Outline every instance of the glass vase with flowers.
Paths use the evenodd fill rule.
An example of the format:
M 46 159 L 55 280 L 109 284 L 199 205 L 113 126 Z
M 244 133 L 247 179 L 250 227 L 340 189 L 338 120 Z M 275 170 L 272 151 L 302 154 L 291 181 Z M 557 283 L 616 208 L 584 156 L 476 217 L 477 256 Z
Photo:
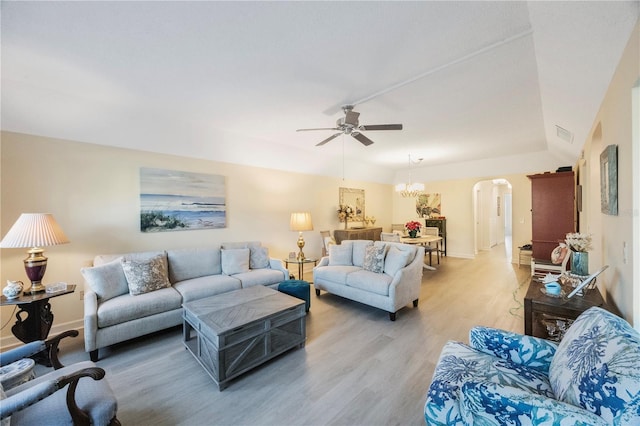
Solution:
M 348 221 L 353 218 L 355 214 L 355 210 L 352 206 L 346 205 L 340 205 L 338 209 L 337 210 L 338 217 L 341 222 L 344 221 L 345 225 L 345 229 L 349 228 L 348 227 Z
M 417 238 L 422 226 L 420 222 L 414 221 L 410 221 L 405 224 L 405 228 L 411 238 Z
M 591 248 L 591 244 L 592 238 L 591 234 L 579 233 L 567 233 L 565 241 L 571 252 L 571 272 L 576 275 L 585 276 L 589 276 L 588 267 L 588 252 Z

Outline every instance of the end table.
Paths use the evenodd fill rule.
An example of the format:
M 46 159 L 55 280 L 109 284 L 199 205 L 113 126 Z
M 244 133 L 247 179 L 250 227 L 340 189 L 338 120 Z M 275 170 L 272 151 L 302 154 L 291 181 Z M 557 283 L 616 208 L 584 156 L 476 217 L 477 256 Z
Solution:
M 289 263 L 296 264 L 298 265 L 298 279 L 300 280 L 304 280 L 303 276 L 304 272 L 304 265 L 309 263 L 313 263 L 315 268 L 317 265 L 318 260 L 316 259 L 310 259 L 308 258 L 303 260 L 299 260 L 294 258 L 293 259 L 289 258 L 290 259 L 283 259 L 284 263 L 285 261 L 285 266 L 288 270 Z

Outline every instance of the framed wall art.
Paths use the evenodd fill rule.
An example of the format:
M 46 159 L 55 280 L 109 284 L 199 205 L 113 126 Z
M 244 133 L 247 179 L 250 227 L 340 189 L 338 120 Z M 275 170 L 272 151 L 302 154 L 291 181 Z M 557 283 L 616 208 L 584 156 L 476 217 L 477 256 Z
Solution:
M 140 168 L 140 228 L 142 232 L 155 232 L 222 228 L 226 227 L 226 214 L 225 181 L 224 176 L 209 174 L 149 168 Z
M 600 181 L 601 203 L 601 212 L 610 215 L 618 215 L 618 195 L 617 162 L 617 145 L 608 145 L 600 155 Z
M 429 194 L 421 194 L 417 197 L 416 202 L 416 212 L 419 217 L 427 218 L 432 216 L 440 216 L 442 212 L 441 205 L 441 193 L 431 193 Z

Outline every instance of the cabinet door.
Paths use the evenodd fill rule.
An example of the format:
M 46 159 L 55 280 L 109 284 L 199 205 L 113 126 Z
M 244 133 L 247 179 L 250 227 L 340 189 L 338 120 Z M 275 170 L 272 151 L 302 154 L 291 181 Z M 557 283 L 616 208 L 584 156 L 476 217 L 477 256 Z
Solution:
M 559 243 L 564 240 L 567 233 L 575 232 L 575 185 L 573 172 L 562 172 L 529 176 L 532 184 L 532 234 L 533 258 L 543 260 L 550 260 L 552 251 Z

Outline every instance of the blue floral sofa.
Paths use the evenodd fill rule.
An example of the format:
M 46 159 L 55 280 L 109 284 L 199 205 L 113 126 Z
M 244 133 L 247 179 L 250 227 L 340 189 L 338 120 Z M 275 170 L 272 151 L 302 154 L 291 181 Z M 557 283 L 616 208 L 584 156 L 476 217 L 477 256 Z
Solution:
M 535 337 L 484 327 L 475 327 L 470 332 L 470 346 L 457 342 L 448 342 L 443 348 L 428 392 L 424 409 L 425 420 L 428 425 L 480 424 L 485 425 L 640 425 L 640 334 L 622 319 L 600 308 L 594 307 L 586 311 L 578 317 L 559 344 Z

